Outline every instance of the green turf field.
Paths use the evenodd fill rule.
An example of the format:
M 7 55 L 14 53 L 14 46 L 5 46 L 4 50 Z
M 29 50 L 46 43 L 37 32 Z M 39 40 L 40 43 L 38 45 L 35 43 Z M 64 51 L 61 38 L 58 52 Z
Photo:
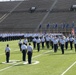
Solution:
M 37 52 L 37 50 L 33 50 L 33 54 L 32 63 L 31 65 L 27 64 L 22 64 L 25 62 L 22 62 L 22 54 L 19 50 L 18 44 L 18 40 L 16 41 L 0 42 L 0 75 L 76 75 L 76 54 L 73 48 L 73 50 L 70 50 L 70 48 L 67 50 L 65 50 L 65 54 L 63 54 L 62 56 L 61 51 L 62 50 L 58 49 L 57 53 L 54 53 L 52 49 L 50 48 L 49 50 L 45 48 L 43 51 L 42 48 L 40 52 Z M 11 52 L 10 59 L 12 63 L 6 64 L 2 62 L 5 62 L 5 52 L 4 50 L 6 46 L 6 44 L 9 44 L 11 49 Z

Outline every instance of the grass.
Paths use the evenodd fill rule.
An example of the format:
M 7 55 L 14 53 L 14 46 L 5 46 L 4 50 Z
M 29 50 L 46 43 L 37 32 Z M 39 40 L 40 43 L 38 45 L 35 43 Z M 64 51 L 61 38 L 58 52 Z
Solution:
M 23 64 L 22 59 L 22 54 L 19 50 L 18 44 L 18 40 L 15 41 L 10 41 L 4 42 L 0 42 L 0 75 L 60 75 L 69 67 L 76 61 L 76 54 L 74 48 L 72 49 L 74 50 L 70 50 L 70 48 L 67 50 L 65 50 L 65 54 L 63 54 L 62 56 L 61 51 L 62 50 L 58 49 L 57 53 L 54 53 L 52 49 L 50 48 L 49 50 L 45 48 L 44 50 L 42 49 L 41 48 L 40 52 L 37 52 L 36 48 L 34 51 L 33 49 L 33 57 L 32 61 L 39 61 L 39 63 L 34 65 L 34 64 L 31 65 L 27 64 Z M 6 46 L 6 44 L 9 44 L 11 49 L 11 53 L 10 60 L 20 60 L 15 63 L 11 64 L 3 64 L 2 62 L 6 61 L 5 60 L 5 55 L 4 50 Z M 76 70 L 75 72 L 76 68 L 76 64 L 68 70 L 64 75 L 76 75 Z M 10 68 L 7 68 L 8 67 Z M 5 69 L 6 68 L 8 69 Z

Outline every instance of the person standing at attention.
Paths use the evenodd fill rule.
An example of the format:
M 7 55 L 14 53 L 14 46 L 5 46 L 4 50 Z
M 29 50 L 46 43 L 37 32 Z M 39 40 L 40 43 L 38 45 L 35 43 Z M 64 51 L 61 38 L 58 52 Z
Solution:
M 73 42 L 74 38 L 71 36 L 69 37 L 70 45 L 71 51 L 73 48 Z
M 26 61 L 26 57 L 27 47 L 24 42 L 21 46 L 22 54 L 22 60 L 25 62 Z
M 24 38 L 23 42 L 26 46 L 28 42 L 27 38 Z
M 60 43 L 62 54 L 64 54 L 64 50 L 65 40 L 63 36 L 62 36 L 60 40 Z
M 37 49 L 39 53 L 40 50 L 40 47 L 41 39 L 38 37 L 36 41 L 37 45 Z
M 33 51 L 33 46 L 32 48 L 31 43 L 29 43 L 28 47 L 27 45 L 27 49 L 28 59 L 28 64 L 31 64 L 32 55 Z
M 69 37 L 67 35 L 65 38 L 65 48 L 67 51 L 68 47 Z
M 42 45 L 42 49 L 44 49 L 44 46 L 45 40 L 44 36 L 42 36 L 41 41 Z
M 5 49 L 6 59 L 6 63 L 9 63 L 10 53 L 10 48 L 8 43 Z
M 46 42 L 46 46 L 48 50 L 49 48 L 50 37 L 47 35 L 45 38 Z
M 57 52 L 58 46 L 58 41 L 57 37 L 54 37 L 53 43 L 54 51 L 55 52 Z
M 34 37 L 32 41 L 33 43 L 33 47 L 35 50 L 36 46 L 36 38 Z
M 21 52 L 21 50 L 22 40 L 20 39 L 18 44 L 20 49 Z
M 74 38 L 74 42 L 73 40 L 74 44 L 75 51 L 76 53 L 76 35 Z

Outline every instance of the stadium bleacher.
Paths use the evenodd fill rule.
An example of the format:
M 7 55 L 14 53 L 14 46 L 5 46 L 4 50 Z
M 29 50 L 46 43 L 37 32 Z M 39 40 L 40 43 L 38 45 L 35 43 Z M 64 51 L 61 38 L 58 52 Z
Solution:
M 40 29 L 38 29 L 38 31 L 42 31 L 47 30 L 46 27 L 46 26 L 49 22 L 50 25 L 54 25 L 52 24 L 55 23 L 53 24 L 58 23 L 58 29 L 54 29 L 50 27 L 48 31 L 54 32 L 52 31 L 59 32 L 61 29 L 61 32 L 65 32 L 64 31 L 66 32 L 66 30 L 60 28 L 61 23 L 66 23 L 67 25 L 67 23 L 71 25 L 74 20 L 74 22 L 76 25 L 75 21 L 75 17 L 76 13 L 75 11 L 73 12 L 69 10 L 71 5 L 75 4 L 76 2 L 75 0 L 58 0 L 56 4 L 53 8 L 51 12 L 50 9 L 50 8 L 54 2 L 54 0 L 27 0 L 25 1 L 18 1 L 14 2 L 16 1 L 10 2 L 11 1 L 7 2 L 0 2 L 0 16 L 1 14 L 0 18 L 2 18 L 2 15 L 6 15 L 4 14 L 8 15 L 0 22 L 0 32 L 34 32 L 37 28 L 42 20 L 43 20 L 44 16 L 48 13 L 49 10 L 50 12 L 42 23 L 42 28 Z M 35 7 L 37 8 L 35 12 L 34 13 L 30 13 L 30 7 Z M 67 29 L 68 31 L 69 33 L 71 30 L 71 28 Z

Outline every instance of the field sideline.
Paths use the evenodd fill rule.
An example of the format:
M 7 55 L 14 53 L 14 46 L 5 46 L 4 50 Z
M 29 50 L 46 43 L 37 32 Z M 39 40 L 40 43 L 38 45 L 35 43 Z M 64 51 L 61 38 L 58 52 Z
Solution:
M 76 68 L 76 54 L 74 48 L 72 49 L 74 50 L 70 50 L 70 48 L 67 50 L 65 50 L 65 54 L 63 56 L 61 53 L 60 47 L 57 52 L 57 54 L 56 52 L 55 54 L 51 48 L 48 50 L 45 48 L 43 51 L 41 48 L 40 52 L 37 52 L 37 50 L 33 50 L 33 57 L 32 62 L 33 62 L 31 65 L 27 64 L 22 64 L 25 62 L 22 62 L 22 55 L 20 51 L 19 50 L 18 44 L 18 40 L 14 41 L 10 41 L 4 42 L 0 42 L 0 75 L 76 75 L 76 70 L 75 72 Z M 10 64 L 11 63 L 7 64 L 1 62 L 5 62 L 5 55 L 4 50 L 6 46 L 6 44 L 9 44 L 11 49 L 11 53 L 10 60 L 14 62 Z M 39 63 L 35 64 L 33 63 L 38 62 Z

